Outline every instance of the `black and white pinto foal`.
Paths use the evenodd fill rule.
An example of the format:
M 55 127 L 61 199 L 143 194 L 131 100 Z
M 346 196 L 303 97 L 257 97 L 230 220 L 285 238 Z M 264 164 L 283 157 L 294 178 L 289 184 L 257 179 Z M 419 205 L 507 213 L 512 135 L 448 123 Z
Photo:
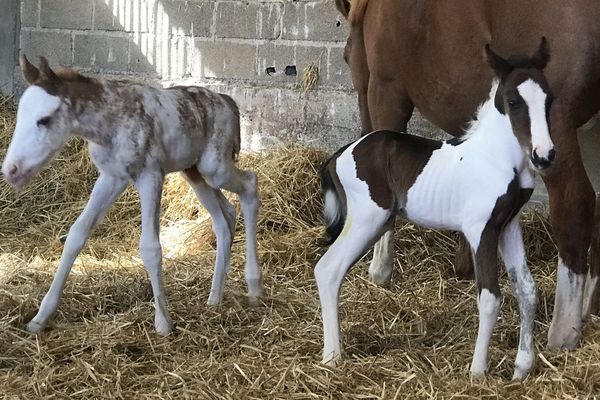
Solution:
M 502 59 L 486 47 L 488 60 L 499 78 L 493 83 L 488 100 L 483 103 L 462 140 L 443 142 L 387 131 L 373 132 L 341 149 L 328 160 L 321 172 L 325 201 L 325 215 L 330 242 L 335 240 L 317 264 L 315 270 L 322 310 L 324 333 L 323 362 L 334 366 L 341 356 L 341 346 L 338 309 L 339 293 L 343 279 L 349 268 L 377 241 L 397 214 L 421 226 L 462 231 L 471 246 L 476 267 L 477 299 L 479 314 L 479 328 L 471 369 L 473 376 L 481 376 L 486 372 L 489 341 L 498 316 L 501 298 L 497 267 L 497 252 L 499 248 L 519 304 L 521 324 L 514 379 L 524 379 L 534 364 L 533 324 L 536 304 L 535 284 L 528 269 L 520 224 L 520 211 L 532 193 L 534 183 L 529 163 L 539 166 L 552 160 L 541 158 L 537 154 L 549 154 L 554 158 L 553 144 L 549 135 L 548 118 L 552 97 L 542 70 L 548 61 L 548 53 L 544 40 L 540 49 L 532 58 Z
M 40 332 L 57 309 L 65 283 L 73 264 L 93 229 L 128 185 L 133 182 L 140 194 L 142 219 L 140 253 L 151 282 L 155 304 L 155 328 L 158 334 L 167 335 L 172 329 L 162 277 L 162 253 L 159 237 L 160 203 L 164 178 L 167 173 L 181 171 L 212 218 L 217 240 L 216 264 L 208 304 L 217 304 L 222 300 L 226 274 L 230 266 L 230 254 L 236 219 L 236 210 L 221 192 L 221 188 L 237 193 L 240 198 L 247 236 L 247 254 L 245 275 L 250 297 L 259 297 L 262 292 L 261 272 L 257 261 L 256 226 L 258 204 L 257 179 L 253 172 L 240 170 L 234 165 L 240 146 L 239 112 L 236 104 L 230 97 L 198 87 L 177 87 L 161 89 L 123 81 L 101 81 L 85 77 L 72 70 L 53 71 L 43 57 L 38 70 L 23 57 L 20 61 L 24 79 L 29 85 L 19 101 L 16 128 L 2 168 L 7 181 L 18 189 L 24 186 L 55 156 L 71 135 L 78 135 L 88 142 L 91 159 L 100 173 L 87 205 L 69 231 L 55 277 L 41 304 L 39 311 L 26 327 L 31 332 Z

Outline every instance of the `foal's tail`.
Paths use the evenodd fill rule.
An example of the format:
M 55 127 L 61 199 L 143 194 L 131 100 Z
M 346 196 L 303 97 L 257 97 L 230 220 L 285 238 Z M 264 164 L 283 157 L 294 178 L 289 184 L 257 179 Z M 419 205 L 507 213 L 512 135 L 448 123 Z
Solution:
M 346 207 L 342 198 L 343 194 L 335 173 L 335 162 L 339 156 L 348 146 L 344 146 L 331 156 L 323 165 L 320 170 L 320 174 L 321 186 L 323 194 L 324 210 L 324 216 L 326 227 L 326 231 L 325 236 L 318 242 L 322 245 L 326 246 L 332 244 L 342 232 L 346 217 Z

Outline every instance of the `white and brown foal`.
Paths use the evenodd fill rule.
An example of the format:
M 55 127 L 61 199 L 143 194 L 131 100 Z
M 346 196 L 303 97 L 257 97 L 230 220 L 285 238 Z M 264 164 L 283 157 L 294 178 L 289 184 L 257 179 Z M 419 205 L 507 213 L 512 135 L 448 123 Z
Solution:
M 216 263 L 208 304 L 218 304 L 222 299 L 226 273 L 230 266 L 230 254 L 236 219 L 236 210 L 221 192 L 221 188 L 237 193 L 240 198 L 247 236 L 247 255 L 245 273 L 249 296 L 256 297 L 262 294 L 261 272 L 257 260 L 256 225 L 258 204 L 257 179 L 253 172 L 240 170 L 234 165 L 240 146 L 239 111 L 231 97 L 194 86 L 161 89 L 123 81 L 102 81 L 85 77 L 72 70 L 53 71 L 43 57 L 38 70 L 23 56 L 20 61 L 24 79 L 29 85 L 19 101 L 16 128 L 2 167 L 6 180 L 17 189 L 23 187 L 56 155 L 71 135 L 78 135 L 88 142 L 91 159 L 100 173 L 85 209 L 69 230 L 56 274 L 36 316 L 26 325 L 30 332 L 40 332 L 57 309 L 65 283 L 73 264 L 95 225 L 99 223 L 109 208 L 131 182 L 140 193 L 142 219 L 140 253 L 151 282 L 155 304 L 155 327 L 158 334 L 167 335 L 172 331 L 162 276 L 162 253 L 159 237 L 160 204 L 164 178 L 167 173 L 181 171 L 213 219 L 213 226 L 217 239 Z
M 542 71 L 548 60 L 548 53 L 544 42 L 540 52 L 531 58 L 511 58 L 509 62 L 499 57 L 486 47 L 487 56 L 499 79 L 493 83 L 489 99 L 480 106 L 477 116 L 462 139 L 443 142 L 387 131 L 376 131 L 339 150 L 324 166 L 321 172 L 325 201 L 325 215 L 330 242 L 335 240 L 316 266 L 315 273 L 322 309 L 324 332 L 323 362 L 333 365 L 342 357 L 338 310 L 339 294 L 342 282 L 349 268 L 380 238 L 397 214 L 421 226 L 460 231 L 464 233 L 472 249 L 476 266 L 477 300 L 479 311 L 479 328 L 471 370 L 474 376 L 483 375 L 487 368 L 488 345 L 499 311 L 501 295 L 498 281 L 497 256 L 499 249 L 519 304 L 521 322 L 519 345 L 513 379 L 523 379 L 534 365 L 533 325 L 536 303 L 535 284 L 528 269 L 520 225 L 520 211 L 531 195 L 534 184 L 530 164 L 538 165 L 552 161 L 540 158 L 538 154 L 553 154 L 553 144 L 549 135 L 548 118 L 552 96 Z

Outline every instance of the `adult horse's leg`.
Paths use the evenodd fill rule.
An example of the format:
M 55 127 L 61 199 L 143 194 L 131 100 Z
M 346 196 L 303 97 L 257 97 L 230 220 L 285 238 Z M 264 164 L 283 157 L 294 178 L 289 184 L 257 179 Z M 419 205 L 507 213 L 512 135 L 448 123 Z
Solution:
M 593 217 L 595 197 L 593 189 L 585 171 L 581 157 L 575 129 L 561 129 L 560 119 L 556 117 L 552 136 L 556 151 L 556 164 L 543 177 L 549 194 L 550 206 L 550 215 L 554 236 L 558 246 L 559 256 L 555 302 L 552 322 L 548 334 L 548 347 L 556 349 L 573 349 L 577 347 L 581 338 L 582 318 L 582 304 L 584 287 L 587 270 L 587 255 L 592 231 L 590 222 Z M 553 109 L 553 115 L 561 115 L 556 103 Z
M 161 172 L 145 171 L 137 178 L 135 184 L 140 196 L 142 224 L 142 230 L 140 242 L 140 251 L 142 260 L 145 268 L 149 276 L 153 292 L 155 307 L 155 329 L 158 334 L 163 335 L 167 335 L 171 333 L 172 327 L 172 322 L 169 315 L 162 273 L 162 250 L 159 238 L 159 225 L 160 207 L 164 177 Z
M 584 320 L 589 318 L 590 315 L 599 315 L 600 311 L 600 194 L 596 194 L 596 203 L 592 235 L 590 263 L 590 267 L 586 281 L 584 293 L 582 316 Z
M 71 227 L 67 236 L 58 268 L 49 290 L 42 301 L 38 312 L 35 316 L 27 325 L 27 330 L 35 334 L 45 327 L 49 319 L 57 310 L 65 283 L 76 258 L 85 244 L 92 230 L 102 219 L 106 212 L 126 187 L 129 182 L 107 175 L 101 174 L 95 184 L 87 204 L 82 213 Z
M 368 100 L 371 120 L 374 130 L 385 129 L 400 132 L 406 132 L 407 124 L 413 113 L 414 106 L 398 79 L 391 81 L 378 79 L 375 75 L 371 75 L 368 88 Z M 381 287 L 389 285 L 393 272 L 394 250 L 394 221 L 391 221 L 388 229 L 376 243 L 373 252 L 373 257 L 369 269 L 371 280 Z
M 458 239 L 458 246 L 455 257 L 455 263 L 454 267 L 456 275 L 460 279 L 471 280 L 475 278 L 474 266 L 473 261 L 472 255 L 470 247 L 463 234 L 459 232 Z
M 210 214 L 213 221 L 213 227 L 217 240 L 217 250 L 214 273 L 210 293 L 207 303 L 210 305 L 217 305 L 222 301 L 226 275 L 230 268 L 231 250 L 235 228 L 235 218 L 236 212 L 234 207 L 225 198 L 219 189 L 214 189 L 207 184 L 197 170 L 195 166 L 184 171 L 183 175 L 194 191 L 202 204 Z
M 501 255 L 506 267 L 512 286 L 513 292 L 518 301 L 520 314 L 520 332 L 518 350 L 515 365 L 513 380 L 521 380 L 525 378 L 533 366 L 535 361 L 533 337 L 533 330 L 536 307 L 536 292 L 535 283 L 527 266 L 525 251 L 520 223 L 521 214 L 519 213 L 509 223 L 501 234 L 499 246 Z

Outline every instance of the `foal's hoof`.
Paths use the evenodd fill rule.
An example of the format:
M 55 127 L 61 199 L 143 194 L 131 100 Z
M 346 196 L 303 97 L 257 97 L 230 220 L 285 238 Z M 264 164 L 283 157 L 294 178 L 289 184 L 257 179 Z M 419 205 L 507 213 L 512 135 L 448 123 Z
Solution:
M 513 374 L 512 381 L 523 381 L 528 375 L 530 370 L 527 370 L 516 367 Z
M 535 354 L 533 351 L 519 350 L 515 362 L 515 368 L 514 373 L 512 379 L 514 381 L 521 381 L 525 379 L 533 368 L 535 364 Z M 533 344 L 530 345 L 533 347 Z
M 171 334 L 172 333 L 173 325 L 172 321 L 168 317 L 167 319 L 155 320 L 155 329 L 157 334 L 161 336 L 167 336 Z
M 483 371 L 475 371 L 471 370 L 470 373 L 470 378 L 471 382 L 481 382 L 485 380 L 486 376 L 485 370 Z
M 573 327 L 569 327 L 566 329 L 552 329 L 552 325 L 548 335 L 548 349 L 559 351 L 564 350 L 571 351 L 576 349 L 579 347 L 581 339 L 581 335 L 580 331 Z
M 341 357 L 339 356 L 335 356 L 337 357 L 333 357 L 325 358 L 320 362 L 324 365 L 331 368 L 336 368 L 341 362 Z
M 385 288 L 389 287 L 391 284 L 392 273 L 384 273 L 374 272 L 376 273 L 371 273 L 369 274 L 371 281 L 380 287 Z
M 34 321 L 36 320 L 32 320 L 26 325 L 26 329 L 29 333 L 33 334 L 37 334 L 43 330 L 45 326 L 46 325 L 41 323 Z
M 248 297 L 251 298 L 259 298 L 263 296 L 263 283 L 261 278 L 257 278 L 259 279 L 248 279 L 246 283 L 247 283 L 248 291 Z
M 220 297 L 216 296 L 210 295 L 207 301 L 207 305 L 210 306 L 217 306 L 221 303 L 222 299 Z

